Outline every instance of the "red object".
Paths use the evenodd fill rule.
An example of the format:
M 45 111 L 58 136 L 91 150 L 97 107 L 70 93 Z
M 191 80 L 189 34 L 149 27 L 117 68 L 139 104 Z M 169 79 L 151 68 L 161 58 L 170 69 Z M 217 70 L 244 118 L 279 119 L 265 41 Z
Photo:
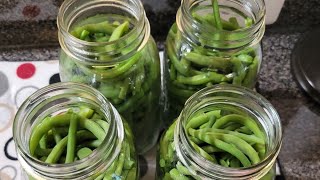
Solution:
M 22 13 L 23 15 L 29 18 L 33 18 L 39 15 L 41 10 L 38 6 L 34 5 L 28 5 L 24 7 Z
M 18 67 L 16 72 L 18 77 L 22 79 L 26 79 L 30 78 L 35 74 L 36 68 L 32 63 L 25 63 L 23 64 L 22 64 Z

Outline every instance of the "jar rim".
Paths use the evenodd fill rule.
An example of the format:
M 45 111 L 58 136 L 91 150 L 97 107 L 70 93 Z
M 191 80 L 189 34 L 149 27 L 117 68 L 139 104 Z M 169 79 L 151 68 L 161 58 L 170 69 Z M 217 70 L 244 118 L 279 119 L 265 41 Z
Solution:
M 57 24 L 59 32 L 58 35 L 60 44 L 62 49 L 69 55 L 77 60 L 88 64 L 97 65 L 104 63 L 111 64 L 121 62 L 121 60 L 117 60 L 117 58 L 113 58 L 112 60 L 107 60 L 87 59 L 79 58 L 72 53 L 69 52 L 67 42 L 70 41 L 69 43 L 73 45 L 73 49 L 79 53 L 83 53 L 86 55 L 90 55 L 98 53 L 96 52 L 89 52 L 79 48 L 85 46 L 91 47 L 108 46 L 117 45 L 127 39 L 134 39 L 129 43 L 132 43 L 139 39 L 140 44 L 135 50 L 140 51 L 145 45 L 150 35 L 150 26 L 144 10 L 142 2 L 138 0 L 129 0 L 128 2 L 123 0 L 109 0 L 91 1 L 87 1 L 83 3 L 83 5 L 76 8 L 73 7 L 74 3 L 79 2 L 76 0 L 65 0 L 59 9 L 57 20 Z M 126 34 L 118 39 L 113 41 L 107 42 L 90 42 L 76 38 L 69 32 L 69 28 L 72 23 L 74 23 L 74 19 L 78 16 L 90 10 L 89 8 L 85 9 L 79 14 L 77 10 L 87 6 L 91 8 L 96 8 L 95 4 L 98 4 L 97 7 L 99 7 L 99 2 L 105 6 L 117 8 L 121 11 L 126 12 L 136 19 L 137 24 L 134 24 L 133 28 Z M 66 22 L 65 17 L 65 13 L 71 8 L 74 16 L 70 22 Z M 130 8 L 126 3 L 132 2 L 135 6 L 134 8 Z M 143 36 L 141 40 L 137 37 Z M 128 56 L 132 55 L 130 53 L 124 56 Z M 107 51 L 102 53 L 107 53 Z
M 264 33 L 266 9 L 264 0 L 252 0 L 259 8 L 258 12 L 256 12 L 257 16 L 253 24 L 248 27 L 244 27 L 231 31 L 223 29 L 219 29 L 213 26 L 208 27 L 208 25 L 199 23 L 192 15 L 191 10 L 192 8 L 202 2 L 208 1 L 210 0 L 182 0 L 181 5 L 176 16 L 176 20 L 178 27 L 180 31 L 185 33 L 193 41 L 198 42 L 197 38 L 199 39 L 200 36 L 202 36 L 212 43 L 230 42 L 228 44 L 234 43 L 238 43 L 244 41 L 248 43 L 230 47 L 212 47 L 214 48 L 223 50 L 224 49 L 237 49 L 241 47 L 250 45 L 260 41 L 262 38 Z M 214 39 L 212 35 L 213 32 L 217 34 L 222 34 L 226 36 L 231 37 L 232 35 L 241 34 L 245 37 L 241 38 L 233 38 L 225 40 Z M 195 29 L 193 30 L 198 30 L 203 33 L 202 35 L 192 32 L 191 34 L 188 30 L 184 30 L 184 28 Z M 243 1 L 240 0 L 227 0 L 226 2 L 234 3 L 240 1 L 239 4 Z M 250 6 L 246 5 L 246 9 L 250 9 Z M 206 44 L 206 46 L 211 47 L 210 45 Z M 250 2 L 246 2 L 247 4 Z
M 262 175 L 257 171 L 266 168 L 271 168 L 270 165 L 272 165 L 276 158 L 279 153 L 282 143 L 282 130 L 280 118 L 278 114 L 275 109 L 270 102 L 261 95 L 255 92 L 248 88 L 240 86 L 225 84 L 221 85 L 215 85 L 211 87 L 204 88 L 193 95 L 186 101 L 185 106 L 180 115 L 175 129 L 174 135 L 175 146 L 179 157 L 181 157 L 183 164 L 187 165 L 189 163 L 186 161 L 191 161 L 191 164 L 195 167 L 199 166 L 201 171 L 207 172 L 203 174 L 208 174 L 208 172 L 214 172 L 220 175 L 227 172 L 227 174 L 230 177 L 238 178 L 239 173 L 246 178 L 249 178 L 245 175 L 255 176 L 256 175 Z M 208 161 L 204 161 L 204 157 L 202 156 L 194 150 L 187 137 L 183 123 L 185 121 L 189 118 L 183 116 L 187 114 L 187 111 L 195 104 L 191 101 L 199 102 L 203 97 L 216 92 L 237 92 L 244 93 L 248 98 L 252 98 L 258 100 L 264 105 L 263 109 L 266 110 L 268 115 L 270 115 L 273 121 L 271 125 L 275 126 L 270 128 L 276 128 L 275 141 L 274 143 L 276 144 L 272 149 L 266 152 L 266 156 L 258 163 L 248 167 L 236 168 L 225 167 Z M 184 147 L 178 147 L 182 145 Z M 185 155 L 186 152 L 189 155 Z M 199 164 L 202 163 L 200 167 Z
M 59 172 L 66 176 L 70 173 L 72 175 L 81 174 L 81 171 L 88 171 L 88 162 L 93 164 L 90 165 L 99 167 L 101 163 L 101 154 L 108 154 L 108 157 L 103 159 L 108 161 L 107 166 L 111 165 L 112 161 L 116 158 L 120 151 L 124 137 L 123 126 L 120 116 L 108 100 L 97 90 L 87 85 L 79 83 L 69 82 L 61 82 L 46 86 L 38 90 L 28 97 L 22 104 L 18 110 L 13 123 L 13 136 L 19 161 L 27 170 L 38 173 L 36 175 L 48 173 L 49 174 Z M 23 127 L 27 125 L 26 119 L 32 112 L 35 117 L 36 115 L 33 110 L 38 108 L 40 104 L 48 99 L 47 95 L 53 93 L 53 94 L 50 98 L 59 96 L 59 99 L 62 99 L 68 95 L 68 93 L 62 94 L 62 90 L 79 90 L 84 96 L 95 96 L 96 100 L 101 104 L 100 108 L 105 117 L 109 116 L 110 125 L 109 130 L 106 135 L 106 137 L 111 137 L 103 140 L 100 146 L 95 149 L 89 156 L 71 163 L 63 164 L 49 164 L 41 161 L 31 155 L 29 151 L 29 141 L 28 137 L 23 137 L 24 131 Z M 117 144 L 112 146 L 116 137 Z M 108 149 L 109 147 L 113 147 L 113 149 Z M 30 131 L 32 131 L 31 127 Z

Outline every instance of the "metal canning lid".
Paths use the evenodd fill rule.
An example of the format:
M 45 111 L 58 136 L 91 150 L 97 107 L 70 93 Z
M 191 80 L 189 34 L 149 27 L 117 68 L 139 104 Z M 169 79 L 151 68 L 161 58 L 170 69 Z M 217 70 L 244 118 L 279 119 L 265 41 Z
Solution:
M 293 75 L 302 89 L 307 92 L 309 96 L 319 103 L 320 103 L 320 44 L 319 46 L 320 38 L 320 28 L 316 28 L 303 36 L 296 44 L 293 51 L 291 59 L 291 66 Z

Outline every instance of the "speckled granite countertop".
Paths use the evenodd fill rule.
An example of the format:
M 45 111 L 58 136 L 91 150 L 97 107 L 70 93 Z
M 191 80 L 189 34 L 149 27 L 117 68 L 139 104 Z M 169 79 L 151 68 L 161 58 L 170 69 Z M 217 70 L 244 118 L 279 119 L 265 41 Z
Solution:
M 320 179 L 320 105 L 315 103 L 305 94 L 300 89 L 297 85 L 291 73 L 290 62 L 291 53 L 297 40 L 307 31 L 320 24 L 320 0 L 307 0 L 301 1 L 291 0 L 287 0 L 278 20 L 274 25 L 268 26 L 263 42 L 263 51 L 264 55 L 259 80 L 256 87 L 257 91 L 270 100 L 280 114 L 284 131 L 283 141 L 283 145 L 279 156 L 281 169 L 285 179 Z M 58 45 L 56 37 L 56 28 L 54 20 L 49 19 L 36 22 L 0 22 L 0 43 L 0 61 L 45 60 L 58 59 Z M 155 28 L 156 24 L 151 22 L 157 22 L 162 27 L 164 23 L 167 29 L 174 19 L 176 4 L 172 3 L 172 8 L 166 11 L 160 11 L 156 12 L 146 7 L 153 29 L 164 29 L 160 28 Z M 164 32 L 152 31 L 159 42 L 163 40 Z M 20 34 L 19 38 L 13 38 L 22 31 L 28 33 Z M 159 48 L 164 47 L 159 43 Z M 24 29 L 29 29 L 29 31 L 24 31 Z

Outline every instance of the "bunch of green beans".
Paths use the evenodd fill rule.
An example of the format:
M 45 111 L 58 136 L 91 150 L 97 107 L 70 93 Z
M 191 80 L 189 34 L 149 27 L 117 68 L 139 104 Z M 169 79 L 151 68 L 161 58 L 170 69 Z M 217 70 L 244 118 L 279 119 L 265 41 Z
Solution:
M 223 47 L 224 51 L 219 51 L 219 44 L 227 45 L 230 38 L 223 32 L 235 32 L 243 28 L 247 28 L 252 26 L 253 20 L 249 18 L 245 18 L 245 25 L 241 26 L 236 17 L 230 17 L 227 21 L 220 16 L 219 7 L 216 0 L 213 0 L 212 5 L 213 13 L 204 14 L 198 13 L 204 7 L 193 8 L 192 15 L 195 21 L 206 28 L 207 31 L 212 30 L 212 37 L 213 41 L 219 41 L 219 43 L 211 43 L 213 47 L 209 47 L 210 39 L 203 39 L 200 32 L 198 43 L 190 43 L 188 39 L 177 27 L 176 23 L 172 26 L 167 37 L 166 44 L 166 57 L 168 60 L 168 68 L 169 76 L 168 89 L 171 108 L 177 110 L 172 117 L 176 117 L 181 110 L 185 101 L 193 94 L 204 87 L 209 87 L 216 84 L 231 84 L 240 85 L 253 88 L 256 78 L 261 58 L 259 54 L 260 49 L 254 46 L 242 48 L 241 50 L 227 52 Z M 241 34 L 236 35 L 241 37 Z M 199 32 L 193 32 L 196 34 Z
M 120 62 L 109 65 L 86 65 L 75 60 L 64 53 L 61 54 L 60 61 L 61 76 L 63 81 L 68 81 L 84 83 L 92 86 L 101 92 L 116 108 L 121 115 L 125 117 L 131 127 L 136 138 L 138 151 L 143 148 L 140 141 L 145 144 L 149 144 L 148 138 L 152 138 L 152 134 L 159 128 L 159 120 L 155 119 L 157 111 L 156 109 L 160 92 L 160 62 L 155 43 L 151 37 L 142 50 L 136 50 L 133 48 L 138 48 L 140 44 L 132 43 L 121 50 L 120 56 L 125 56 L 129 53 L 135 52 L 130 57 Z M 133 29 L 130 19 L 124 16 L 109 14 L 100 14 L 88 18 L 75 25 L 70 32 L 73 36 L 79 39 L 90 42 L 113 42 L 128 34 Z M 101 61 L 105 62 L 116 59 L 120 55 L 109 54 L 107 53 L 118 48 L 117 44 L 94 47 L 96 52 L 101 54 L 95 58 L 97 62 Z M 126 38 L 121 43 L 126 44 L 130 39 Z M 141 129 L 149 135 L 145 136 L 142 132 Z
M 187 134 L 187 137 L 194 151 L 207 160 L 211 162 L 225 167 L 238 168 L 249 167 L 258 163 L 265 157 L 266 151 L 266 146 L 265 135 L 256 122 L 256 121 L 249 116 L 242 113 L 237 113 L 237 111 L 228 111 L 219 109 L 208 108 L 198 111 L 190 116 L 184 125 L 184 129 Z M 181 163 L 176 155 L 174 140 L 174 132 L 177 121 L 175 121 L 163 135 L 160 141 L 159 155 L 160 179 L 170 180 L 199 179 L 196 175 L 191 173 L 188 168 Z M 272 175 L 267 174 L 263 179 L 269 179 Z
M 92 109 L 85 106 L 81 106 L 78 108 L 71 108 L 68 110 L 57 115 L 45 117 L 38 125 L 33 128 L 29 143 L 30 155 L 39 160 L 49 164 L 61 164 L 72 163 L 87 157 L 101 144 L 106 137 L 109 127 L 109 123 L 100 115 Z M 134 179 L 137 175 L 137 163 L 135 155 L 132 132 L 126 122 L 124 121 L 125 136 L 120 153 L 111 165 L 106 171 L 96 175 L 95 180 L 108 179 L 112 179 L 115 177 L 121 177 L 121 179 Z

